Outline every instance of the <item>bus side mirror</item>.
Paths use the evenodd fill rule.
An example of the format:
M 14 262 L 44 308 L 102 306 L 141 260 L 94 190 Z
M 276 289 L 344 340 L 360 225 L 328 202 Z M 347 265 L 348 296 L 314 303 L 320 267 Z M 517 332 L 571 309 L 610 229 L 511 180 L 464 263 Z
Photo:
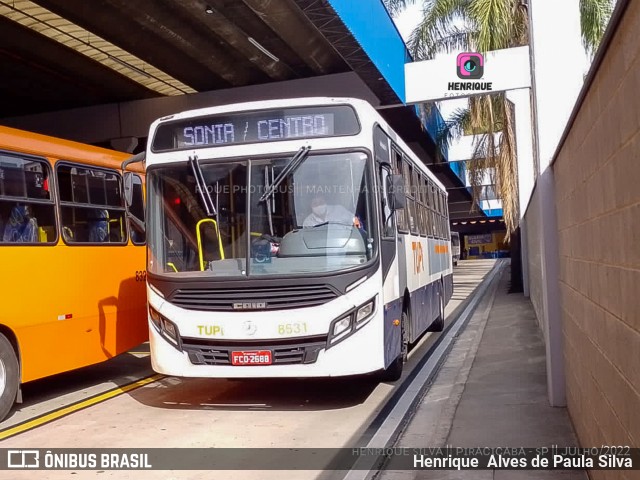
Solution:
M 390 206 L 392 210 L 398 210 L 406 208 L 406 201 L 405 184 L 402 175 L 395 174 L 390 176 L 391 182 L 389 194 L 389 200 Z
M 124 193 L 126 205 L 128 207 L 132 206 L 133 188 L 133 175 L 127 172 L 124 176 Z
M 126 205 L 127 207 L 131 206 L 132 202 L 133 190 L 133 181 L 132 174 L 125 171 L 129 164 L 144 162 L 146 158 L 146 152 L 144 151 L 130 157 L 121 164 L 121 168 L 124 179 L 124 192 Z

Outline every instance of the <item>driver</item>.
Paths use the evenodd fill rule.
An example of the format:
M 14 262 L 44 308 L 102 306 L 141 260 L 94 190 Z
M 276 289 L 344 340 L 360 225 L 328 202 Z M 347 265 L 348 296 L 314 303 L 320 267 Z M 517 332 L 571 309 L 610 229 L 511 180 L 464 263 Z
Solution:
M 316 195 L 311 202 L 312 213 L 303 221 L 303 228 L 312 227 L 329 222 L 332 223 L 339 223 L 347 225 L 354 225 L 357 219 L 352 212 L 340 205 L 329 205 L 327 204 L 323 195 Z

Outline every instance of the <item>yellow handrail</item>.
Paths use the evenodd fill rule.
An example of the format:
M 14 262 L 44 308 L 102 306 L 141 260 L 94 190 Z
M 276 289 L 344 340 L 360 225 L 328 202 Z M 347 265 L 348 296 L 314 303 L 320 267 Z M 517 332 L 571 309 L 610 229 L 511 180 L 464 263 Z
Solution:
M 109 218 L 109 216 L 106 218 L 108 219 L 107 224 L 107 231 L 109 238 L 110 236 L 110 224 L 112 223 L 116 223 L 119 225 L 120 229 L 121 241 L 125 238 L 124 233 L 123 217 L 121 215 L 119 218 L 113 219 Z M 108 216 L 108 211 L 107 214 Z
M 215 229 L 218 240 L 219 250 L 221 259 L 225 259 L 224 252 L 217 224 L 215 220 L 208 218 L 199 221 L 196 226 L 196 230 L 198 249 L 200 264 L 201 271 L 205 270 L 204 266 L 204 262 L 202 246 L 202 241 L 200 227 L 202 223 L 210 222 L 214 224 Z
M 167 266 L 170 266 L 174 271 L 174 272 L 178 273 L 178 271 L 174 264 L 171 262 L 167 262 Z

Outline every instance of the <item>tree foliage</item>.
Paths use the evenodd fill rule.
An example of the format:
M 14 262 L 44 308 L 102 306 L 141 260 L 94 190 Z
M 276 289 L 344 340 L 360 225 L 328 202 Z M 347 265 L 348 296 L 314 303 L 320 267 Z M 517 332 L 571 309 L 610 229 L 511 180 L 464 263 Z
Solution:
M 438 52 L 473 51 L 484 53 L 489 51 L 522 46 L 528 43 L 528 9 L 526 0 L 422 0 L 422 17 L 410 38 L 408 46 L 415 60 L 431 59 Z M 503 213 L 508 235 L 517 227 L 519 218 L 518 205 L 517 171 L 513 107 L 503 92 L 489 95 L 470 97 L 468 108 L 456 111 L 437 135 L 437 142 L 450 144 L 453 140 L 465 134 L 475 133 L 473 157 L 468 164 L 469 179 L 476 202 L 480 200 L 481 184 L 486 169 L 492 173 L 497 192 L 503 203 Z M 603 35 L 613 7 L 612 0 L 580 0 L 581 23 L 583 43 L 588 52 L 593 55 Z M 392 15 L 396 15 L 409 5 L 420 0 L 382 0 Z

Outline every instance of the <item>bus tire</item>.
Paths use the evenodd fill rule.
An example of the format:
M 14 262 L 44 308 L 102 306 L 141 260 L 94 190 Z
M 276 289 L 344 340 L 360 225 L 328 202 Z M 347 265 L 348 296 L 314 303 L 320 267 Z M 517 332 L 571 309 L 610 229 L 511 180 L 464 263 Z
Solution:
M 19 386 L 19 364 L 13 346 L 6 336 L 0 333 L 0 422 L 4 419 L 10 411 L 15 402 Z
M 438 316 L 427 329 L 428 332 L 441 332 L 444 330 L 445 316 L 444 293 L 444 285 L 441 281 L 439 285 L 438 300 Z
M 401 355 L 400 355 L 403 364 L 407 362 L 408 358 L 410 331 L 409 329 L 410 327 L 409 317 L 405 310 L 401 316 Z
M 403 370 L 403 366 L 408 357 L 409 337 L 408 327 L 409 325 L 407 312 L 403 311 L 401 318 L 401 349 L 400 353 L 390 366 L 382 371 L 381 376 L 381 382 L 395 382 L 401 378 Z

